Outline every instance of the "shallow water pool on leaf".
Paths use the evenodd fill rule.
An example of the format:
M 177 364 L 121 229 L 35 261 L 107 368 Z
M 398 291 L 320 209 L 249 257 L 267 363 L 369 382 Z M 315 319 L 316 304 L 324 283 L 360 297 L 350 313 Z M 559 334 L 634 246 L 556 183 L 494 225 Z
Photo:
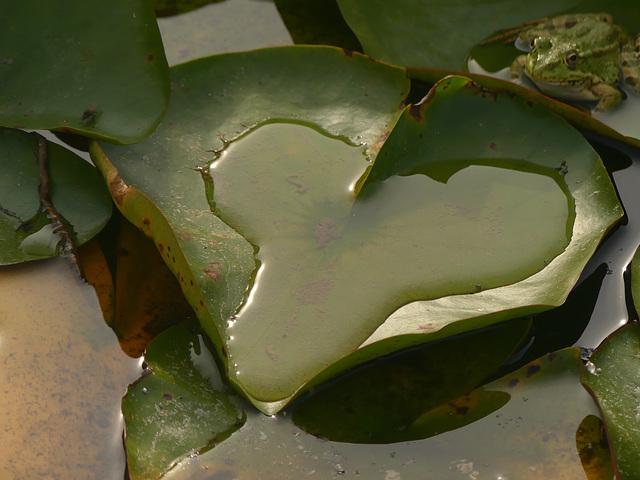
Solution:
M 349 351 L 355 350 L 395 309 L 410 302 L 479 291 L 513 283 L 539 272 L 566 248 L 571 236 L 573 212 L 562 176 L 557 169 L 532 167 L 527 172 L 525 162 L 484 162 L 475 166 L 461 161 L 445 181 L 421 173 L 391 177 L 382 182 L 367 183 L 356 197 L 353 186 L 369 165 L 362 147 L 355 147 L 303 125 L 276 123 L 264 125 L 229 145 L 211 165 L 210 173 L 213 185 L 212 209 L 220 218 L 250 241 L 256 248 L 256 274 L 251 290 L 228 331 L 227 346 L 229 359 L 244 387 L 263 401 L 276 401 L 296 392 L 289 390 L 293 382 L 301 385 Z

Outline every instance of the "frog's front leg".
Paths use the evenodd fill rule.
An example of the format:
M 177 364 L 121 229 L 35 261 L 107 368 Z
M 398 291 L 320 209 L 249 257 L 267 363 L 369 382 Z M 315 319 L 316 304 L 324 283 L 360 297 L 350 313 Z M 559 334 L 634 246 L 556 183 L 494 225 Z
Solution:
M 594 112 L 600 112 L 609 111 L 619 104 L 622 99 L 622 93 L 618 88 L 604 83 L 600 83 L 592 86 L 592 91 L 599 101 L 594 108 Z
M 622 44 L 620 62 L 624 80 L 624 84 L 636 93 L 640 95 L 640 64 L 639 59 L 640 53 L 640 34 L 634 44 L 632 39 L 630 38 Z
M 510 76 L 512 81 L 521 85 L 523 84 L 522 79 L 524 74 L 524 70 L 527 59 L 527 55 L 520 55 L 515 59 L 511 65 L 510 70 Z

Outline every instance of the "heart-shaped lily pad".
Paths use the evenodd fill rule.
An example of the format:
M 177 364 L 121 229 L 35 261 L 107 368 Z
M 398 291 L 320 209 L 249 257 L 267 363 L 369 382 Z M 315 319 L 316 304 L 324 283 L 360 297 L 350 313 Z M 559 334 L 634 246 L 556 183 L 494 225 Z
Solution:
M 48 142 L 42 143 L 48 169 L 41 173 L 38 163 L 40 143 L 36 135 L 13 129 L 0 129 L 0 264 L 9 264 L 53 256 L 62 252 L 63 241 L 47 207 L 41 203 L 42 182 L 48 182 L 50 193 L 48 201 L 59 217 L 66 231 L 76 245 L 85 243 L 102 229 L 110 217 L 112 210 L 112 204 L 107 190 L 96 169 L 84 160 L 61 146 Z
M 229 140 L 272 118 L 314 124 L 332 136 L 343 138 L 332 142 L 340 145 L 361 143 L 363 147 L 350 147 L 360 165 L 364 164 L 363 150 L 375 153 L 400 114 L 409 85 L 405 70 L 379 63 L 359 54 L 348 55 L 340 49 L 321 47 L 285 47 L 211 57 L 173 68 L 174 89 L 171 108 L 159 129 L 148 141 L 127 148 L 92 144 L 92 157 L 105 175 L 116 203 L 128 219 L 154 239 L 165 260 L 178 278 L 185 294 L 224 358 L 228 356 L 225 344 L 227 322 L 241 305 L 255 268 L 254 249 L 244 238 L 212 214 L 199 168 L 206 166 Z
M 405 110 L 392 131 L 404 87 L 404 71 L 330 48 L 291 47 L 215 57 L 174 69 L 175 95 L 166 120 L 149 142 L 125 148 L 92 145 L 92 154 L 111 186 L 111 192 L 124 214 L 153 238 L 228 365 L 229 378 L 263 411 L 275 412 L 302 388 L 367 359 L 427 340 L 426 333 L 445 336 L 442 326 L 453 323 L 458 331 L 471 330 L 500 319 L 561 304 L 603 234 L 622 212 L 600 159 L 581 136 L 556 115 L 510 95 L 483 89 L 463 77 L 444 80 L 422 105 Z M 439 317 L 386 317 L 415 300 L 434 300 L 411 304 L 427 309 L 440 298 L 450 305 Z M 388 137 L 372 168 L 369 162 L 388 133 Z M 456 321 L 484 315 L 471 323 Z
M 132 143 L 147 137 L 155 128 L 165 112 L 169 98 L 169 81 L 168 68 L 151 1 L 145 0 L 115 0 L 107 2 L 88 0 L 61 7 L 55 3 L 27 0 L 6 5 L 0 17 L 0 125 L 32 129 L 52 129 L 73 132 L 117 143 Z

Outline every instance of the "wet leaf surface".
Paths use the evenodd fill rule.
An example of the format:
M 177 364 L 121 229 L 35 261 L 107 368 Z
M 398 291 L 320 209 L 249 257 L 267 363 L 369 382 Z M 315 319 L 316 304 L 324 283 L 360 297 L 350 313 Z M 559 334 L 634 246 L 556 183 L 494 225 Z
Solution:
M 64 240 L 51 216 L 47 206 L 41 201 L 40 194 L 42 179 L 38 164 L 39 141 L 37 135 L 9 129 L 0 129 L 0 264 L 10 264 L 53 256 L 62 252 Z M 47 148 L 48 172 L 44 175 L 49 183 L 50 194 L 48 200 L 62 222 L 64 229 L 76 246 L 85 243 L 102 229 L 111 215 L 112 204 L 103 182 L 95 168 L 74 154 L 56 144 L 46 142 Z
M 124 197 L 135 190 L 116 182 L 127 181 L 151 197 L 176 233 L 189 232 L 189 241 L 178 242 L 188 266 L 174 258 L 156 221 L 129 218 L 155 239 L 220 352 L 227 359 L 230 378 L 264 411 L 275 412 L 303 387 L 373 357 L 428 340 L 423 333 L 447 336 L 562 302 L 605 231 L 622 213 L 598 156 L 579 135 L 553 114 L 510 95 L 482 89 L 465 78 L 446 79 L 422 105 L 405 110 L 370 171 L 365 153 L 376 154 L 380 140 L 372 122 L 360 123 L 366 112 L 378 112 L 379 128 L 395 117 L 368 93 L 367 70 L 387 75 L 387 83 L 377 80 L 376 86 L 389 94 L 389 107 L 398 96 L 396 71 L 370 61 L 362 71 L 360 56 L 344 57 L 341 51 L 303 47 L 222 56 L 188 64 L 174 76 L 179 94 L 162 130 L 148 142 L 129 149 L 113 147 L 92 153 L 111 184 L 111 192 L 126 216 L 140 206 L 123 207 Z M 228 101 L 229 89 L 206 90 L 197 82 L 208 67 L 269 58 L 269 66 L 305 52 L 310 66 L 314 56 L 360 76 L 363 85 L 350 84 L 350 111 L 332 102 L 321 107 L 318 96 L 292 97 L 276 106 L 268 95 L 274 79 L 265 75 L 243 88 L 262 93 L 249 101 L 246 94 Z M 457 304 L 435 321 L 404 312 L 384 322 L 395 310 L 418 299 L 429 300 L 441 297 Z M 219 233 L 219 240 L 193 242 L 196 227 Z M 228 114 L 235 101 L 239 110 L 246 108 L 250 122 Z M 198 192 L 198 172 L 184 169 L 199 167 L 208 198 Z M 218 149 L 208 147 L 214 131 L 224 140 Z M 407 309 L 434 310 L 432 304 L 423 302 Z M 288 76 L 295 93 L 295 80 L 310 78 L 309 70 L 300 77 Z M 244 129 L 227 133 L 229 119 Z M 222 223 L 206 213 L 205 199 Z M 354 281 L 368 287 L 357 293 L 351 290 Z M 485 317 L 472 323 L 457 321 L 480 315 Z M 544 148 L 529 140 L 545 136 Z M 213 112 L 202 101 L 221 103 Z M 204 249 L 209 246 L 222 252 L 219 257 Z M 476 303 L 471 316 L 465 302 Z M 467 112 L 462 128 L 459 111 Z M 246 255 L 256 249 L 256 260 Z M 445 332 L 443 326 L 458 323 Z M 296 103 L 296 114 L 288 111 Z
M 175 88 L 171 111 L 156 135 L 148 141 L 129 148 L 102 146 L 106 155 L 94 144 L 93 157 L 105 175 L 116 203 L 126 216 L 154 240 L 163 257 L 178 278 L 187 297 L 217 345 L 222 358 L 226 358 L 227 323 L 242 303 L 255 268 L 254 247 L 237 233 L 211 213 L 209 184 L 195 168 L 203 168 L 218 155 L 217 151 L 229 141 L 271 118 L 312 123 L 336 138 L 331 144 L 348 148 L 351 160 L 365 165 L 364 150 L 377 151 L 379 138 L 383 137 L 397 118 L 408 87 L 405 71 L 371 61 L 360 55 L 346 56 L 341 50 L 322 47 L 292 47 L 213 57 L 174 68 Z M 347 147 L 355 142 L 362 143 L 362 147 Z M 285 181 L 292 189 L 301 188 Z
M 590 362 L 582 375 L 582 382 L 597 402 L 602 412 L 614 458 L 614 466 L 619 478 L 624 480 L 636 478 L 640 468 L 640 457 L 638 453 L 638 445 L 640 441 L 640 427 L 638 423 L 640 396 L 640 327 L 636 322 L 632 322 L 607 338 L 590 358 Z
M 69 131 L 117 143 L 131 143 L 145 138 L 155 129 L 167 108 L 169 96 L 169 77 L 167 65 L 151 2 L 147 0 L 84 1 L 62 10 L 58 5 L 29 0 L 24 2 L 13 2 L 0 15 L 0 43 L 3 47 L 0 60 L 0 125 L 31 129 L 49 129 Z
M 159 478 L 181 457 L 209 449 L 226 438 L 243 425 L 245 418 L 238 405 L 238 398 L 224 386 L 215 363 L 204 342 L 198 322 L 194 319 L 175 326 L 158 336 L 148 348 L 145 359 L 148 366 L 142 377 L 129 388 L 122 405 L 126 427 L 126 446 L 130 478 L 134 480 Z

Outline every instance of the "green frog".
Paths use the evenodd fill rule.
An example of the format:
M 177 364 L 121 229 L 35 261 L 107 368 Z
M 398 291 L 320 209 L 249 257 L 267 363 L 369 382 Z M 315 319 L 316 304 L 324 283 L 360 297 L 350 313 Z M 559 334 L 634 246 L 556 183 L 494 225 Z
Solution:
M 624 97 L 618 86 L 622 76 L 625 84 L 631 91 L 640 94 L 640 66 L 639 62 L 640 36 L 635 40 L 622 27 L 615 24 L 611 15 L 605 13 L 564 15 L 538 20 L 504 30 L 484 43 L 502 38 L 507 42 L 517 39 L 516 46 L 528 48 L 529 54 L 518 56 L 511 66 L 511 78 L 518 83 L 524 74 L 546 95 L 568 100 L 587 101 L 597 101 L 594 111 L 605 111 L 613 109 Z

